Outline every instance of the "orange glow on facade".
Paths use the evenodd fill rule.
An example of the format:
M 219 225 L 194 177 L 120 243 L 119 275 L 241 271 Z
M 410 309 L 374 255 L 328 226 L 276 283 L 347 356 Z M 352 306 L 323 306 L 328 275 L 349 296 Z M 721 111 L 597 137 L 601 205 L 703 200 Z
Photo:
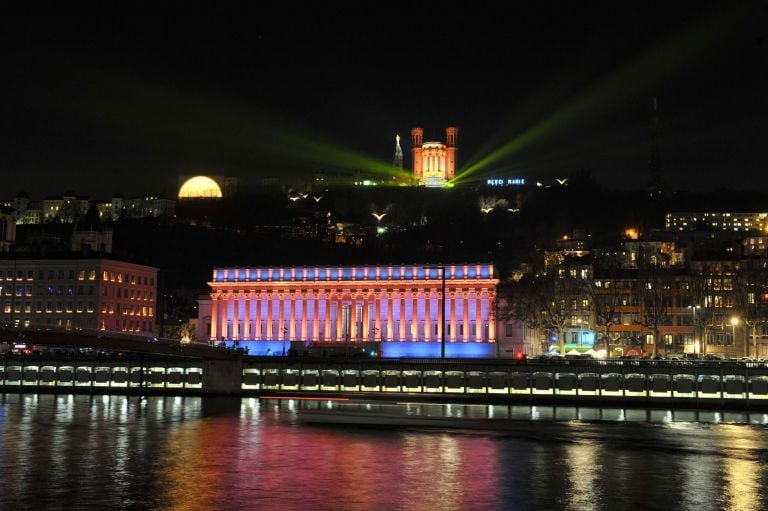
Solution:
M 423 142 L 423 128 L 415 128 L 411 129 L 414 179 L 421 185 L 431 187 L 437 187 L 444 186 L 454 178 L 456 165 L 458 128 L 449 126 L 446 130 L 446 143 L 434 141 Z
M 635 228 L 627 228 L 625 231 L 625 236 L 627 239 L 636 240 L 639 238 L 639 233 L 637 229 Z

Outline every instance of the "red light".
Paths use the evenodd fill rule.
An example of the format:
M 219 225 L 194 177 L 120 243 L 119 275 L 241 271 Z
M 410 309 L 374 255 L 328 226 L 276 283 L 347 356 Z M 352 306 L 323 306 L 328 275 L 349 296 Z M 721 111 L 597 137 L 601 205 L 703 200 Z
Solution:
M 522 352 L 518 352 L 515 356 L 516 359 L 518 360 L 522 360 L 524 358 L 524 354 Z

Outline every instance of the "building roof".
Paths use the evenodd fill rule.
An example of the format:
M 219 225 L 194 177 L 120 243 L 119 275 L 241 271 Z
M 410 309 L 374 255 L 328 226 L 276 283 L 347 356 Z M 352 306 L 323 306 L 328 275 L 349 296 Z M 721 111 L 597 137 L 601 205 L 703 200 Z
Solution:
M 275 267 L 261 268 L 238 267 L 234 268 L 214 268 L 213 275 L 213 283 L 238 282 L 250 282 L 341 281 L 380 281 L 423 280 L 440 280 L 442 277 L 440 269 L 445 269 L 445 280 L 485 279 L 492 280 L 497 278 L 492 263 L 469 264 L 459 263 L 455 264 L 382 265 L 372 266 L 362 265 L 356 266 Z

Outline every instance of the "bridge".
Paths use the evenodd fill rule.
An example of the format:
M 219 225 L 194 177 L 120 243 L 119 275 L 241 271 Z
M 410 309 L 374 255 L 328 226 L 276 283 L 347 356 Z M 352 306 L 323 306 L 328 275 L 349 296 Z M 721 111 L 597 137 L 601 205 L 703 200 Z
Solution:
M 184 343 L 174 339 L 157 338 L 149 334 L 145 335 L 127 334 L 118 332 L 73 328 L 67 328 L 35 325 L 26 327 L 14 326 L 0 326 L 0 342 L 30 344 L 51 347 L 88 348 L 98 350 L 106 350 L 140 354 L 173 356 L 188 359 L 215 360 L 233 360 L 238 357 L 234 351 L 198 343 Z

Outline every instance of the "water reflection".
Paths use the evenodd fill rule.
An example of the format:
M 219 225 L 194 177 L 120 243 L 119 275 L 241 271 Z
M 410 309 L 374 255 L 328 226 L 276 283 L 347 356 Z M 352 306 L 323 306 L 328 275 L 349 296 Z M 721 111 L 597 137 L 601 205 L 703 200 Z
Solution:
M 523 509 L 766 509 L 768 433 L 766 415 L 711 412 L 547 407 L 420 404 L 265 401 L 254 399 L 147 398 L 108 396 L 0 395 L 0 472 L 3 478 L 0 505 L 2 509 L 52 509 L 90 507 L 144 509 L 352 509 Z M 417 418 L 455 418 L 464 421 L 495 421 L 506 426 L 481 430 L 447 427 L 375 427 L 307 425 L 300 420 L 306 410 L 341 410 Z
M 588 511 L 589 510 L 600 509 L 600 485 L 598 479 L 601 474 L 601 449 L 599 444 L 594 441 L 581 442 L 565 446 L 565 454 L 567 481 L 566 497 L 568 505 L 568 509 Z

